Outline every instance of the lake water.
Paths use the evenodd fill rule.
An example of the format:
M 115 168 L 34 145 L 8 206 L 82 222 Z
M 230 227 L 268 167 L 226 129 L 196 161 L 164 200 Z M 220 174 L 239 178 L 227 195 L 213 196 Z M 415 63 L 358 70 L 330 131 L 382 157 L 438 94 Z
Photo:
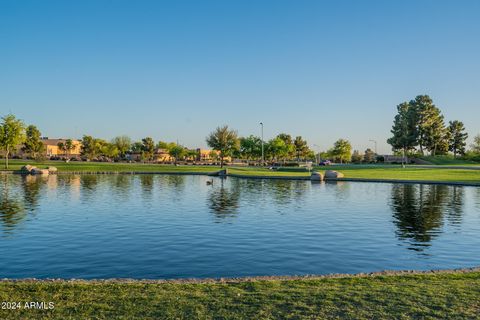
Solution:
M 416 269 L 422 270 L 480 266 L 480 188 L 425 185 L 362 183 L 313 183 L 306 181 L 251 180 L 232 178 L 224 180 L 215 177 L 212 187 L 205 183 L 212 178 L 201 176 L 161 175 L 55 175 L 47 177 L 0 175 L 0 278 L 153 278 L 228 277 L 265 275 L 294 275 L 368 272 L 385 270 Z

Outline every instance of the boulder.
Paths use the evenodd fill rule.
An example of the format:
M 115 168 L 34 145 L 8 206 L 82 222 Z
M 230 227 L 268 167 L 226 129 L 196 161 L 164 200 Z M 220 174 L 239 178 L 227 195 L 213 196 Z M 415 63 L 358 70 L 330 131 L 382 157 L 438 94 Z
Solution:
M 336 171 L 331 170 L 327 170 L 325 173 L 325 179 L 332 179 L 343 178 L 344 176 L 344 174 Z
M 30 165 L 26 165 L 22 167 L 21 170 L 22 173 L 31 173 L 33 169 L 36 169 L 36 167 Z
M 226 176 L 228 174 L 227 169 L 223 169 L 223 170 L 218 171 L 218 175 L 221 176 Z
M 56 167 L 50 166 L 52 167 L 47 167 L 47 171 L 48 170 L 50 174 L 55 173 L 57 173 L 58 169 Z
M 33 170 L 32 168 L 31 174 L 40 175 L 47 175 L 49 174 L 49 170 L 47 169 L 42 169 L 34 168 Z
M 323 177 L 324 178 L 322 173 L 318 172 L 312 172 L 311 177 L 310 176 L 311 181 L 323 181 Z

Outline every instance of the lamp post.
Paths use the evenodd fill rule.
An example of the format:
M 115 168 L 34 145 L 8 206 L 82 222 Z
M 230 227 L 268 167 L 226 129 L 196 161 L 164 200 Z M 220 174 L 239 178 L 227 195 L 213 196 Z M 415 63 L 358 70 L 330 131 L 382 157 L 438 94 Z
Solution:
M 315 164 L 318 165 L 319 165 L 320 161 L 319 156 L 319 152 L 320 151 L 316 152 L 315 157 L 317 163 Z M 319 149 L 320 147 L 318 145 L 314 144 L 313 146 Z
M 263 167 L 264 165 L 264 142 L 263 127 L 264 127 L 263 122 L 260 122 L 261 128 L 261 148 L 262 158 L 261 163 Z

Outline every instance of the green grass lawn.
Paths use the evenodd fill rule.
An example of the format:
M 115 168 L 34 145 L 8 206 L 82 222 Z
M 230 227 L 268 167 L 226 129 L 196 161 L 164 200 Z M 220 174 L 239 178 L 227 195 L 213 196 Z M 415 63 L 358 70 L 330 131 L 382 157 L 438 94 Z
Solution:
M 0 310 L 0 319 L 179 319 L 413 319 L 478 319 L 480 312 L 480 272 L 468 273 L 442 273 L 436 274 L 304 279 L 298 280 L 268 280 L 213 283 L 153 283 L 131 282 L 127 283 L 97 282 L 0 282 L 0 300 L 17 302 L 34 301 L 54 302 L 55 306 L 54 310 L 33 310 L 22 308 L 18 310 Z
M 480 164 L 477 162 L 466 160 L 455 158 L 453 156 L 449 155 L 444 155 L 446 156 L 425 156 L 421 157 L 421 159 L 429 162 L 432 164 L 437 165 L 456 165 L 475 166 L 480 166 Z
M 384 179 L 435 181 L 480 183 L 480 170 L 472 170 L 459 168 L 443 168 L 440 166 L 433 168 L 412 167 L 402 168 L 398 165 L 337 165 L 339 166 L 320 167 L 314 168 L 322 173 L 326 170 L 337 170 L 345 174 L 345 178 Z M 33 164 L 39 167 L 44 168 L 48 166 L 56 166 L 60 172 L 112 172 L 185 172 L 210 173 L 220 170 L 218 166 L 180 166 L 153 164 L 125 163 L 72 162 L 68 163 L 58 161 L 49 161 L 38 163 L 13 160 L 9 169 L 18 170 L 26 163 Z M 301 168 L 290 168 L 279 171 L 256 167 L 228 167 L 229 173 L 248 176 L 267 176 L 290 177 L 308 177 L 310 173 Z

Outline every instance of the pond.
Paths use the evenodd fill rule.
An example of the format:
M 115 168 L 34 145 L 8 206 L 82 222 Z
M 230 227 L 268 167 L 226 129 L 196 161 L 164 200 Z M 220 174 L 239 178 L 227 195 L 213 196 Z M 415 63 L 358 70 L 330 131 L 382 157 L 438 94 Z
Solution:
M 174 175 L 52 175 L 47 177 L 10 175 L 0 175 L 0 278 L 147 278 L 152 279 L 348 273 L 411 269 L 423 270 L 480 266 L 480 188 L 453 186 L 346 182 L 332 183 L 314 183 L 306 181 L 255 180 L 232 178 L 224 179 L 214 178 L 213 185 L 206 185 L 211 177 Z

